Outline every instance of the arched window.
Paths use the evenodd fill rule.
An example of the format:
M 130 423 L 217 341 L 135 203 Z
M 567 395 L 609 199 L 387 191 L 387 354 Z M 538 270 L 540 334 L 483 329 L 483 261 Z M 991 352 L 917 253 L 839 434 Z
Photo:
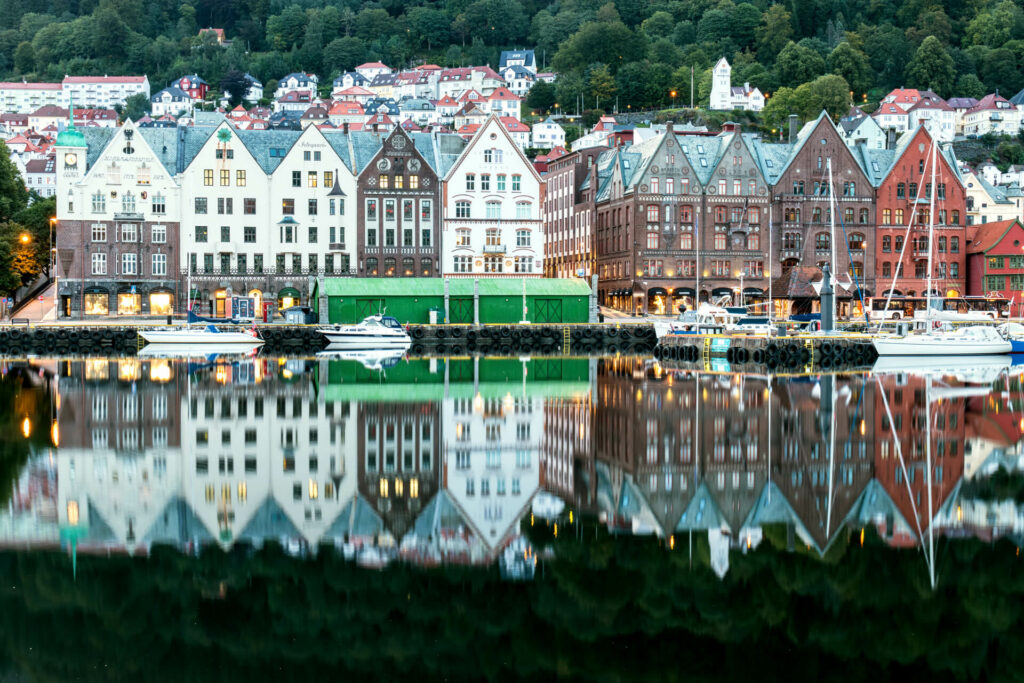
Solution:
M 892 242 L 891 236 L 886 235 L 882 237 L 882 251 L 886 253 L 891 252 Z
M 396 258 L 389 257 L 384 259 L 384 275 L 388 277 L 392 277 L 395 275 L 396 265 Z
M 686 224 L 693 224 L 693 207 L 689 205 L 683 205 L 680 210 L 680 222 Z
M 820 232 L 815 234 L 815 248 L 819 250 L 826 250 L 830 248 L 830 237 L 829 233 L 824 232 Z
M 865 236 L 860 233 L 851 233 L 848 239 L 849 249 L 852 251 L 865 249 L 866 245 Z
M 715 206 L 715 222 L 721 224 L 726 222 L 726 215 L 727 217 L 726 207 L 722 206 Z
M 859 224 L 867 224 L 869 219 L 869 211 L 865 208 L 861 208 L 859 214 Z
M 403 276 L 408 277 L 415 275 L 415 260 L 409 257 L 403 258 Z
M 812 214 L 812 222 L 816 223 L 820 223 L 822 219 L 822 209 L 819 207 L 814 207 Z
M 802 241 L 800 233 L 788 232 L 783 234 L 783 250 L 800 250 Z
M 373 276 L 377 276 L 379 274 L 378 267 L 378 262 L 377 258 L 366 258 L 366 271 L 367 275 Z
M 903 248 L 904 244 L 904 240 L 903 236 L 896 236 L 894 239 L 894 252 L 901 252 Z

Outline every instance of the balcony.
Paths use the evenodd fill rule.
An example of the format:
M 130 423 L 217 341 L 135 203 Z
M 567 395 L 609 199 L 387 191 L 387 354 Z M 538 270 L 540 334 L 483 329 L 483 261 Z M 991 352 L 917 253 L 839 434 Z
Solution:
M 780 258 L 785 260 L 786 259 L 800 259 L 802 255 L 801 249 L 783 249 L 780 253 Z
M 329 251 L 344 251 L 345 247 L 344 243 L 333 242 L 329 244 Z
M 484 245 L 483 249 L 483 253 L 487 254 L 488 253 L 502 254 L 506 253 L 507 249 L 506 245 L 502 244 L 490 244 L 488 245 Z
M 142 222 L 144 218 L 143 214 L 138 212 L 114 212 L 114 220 L 117 222 Z

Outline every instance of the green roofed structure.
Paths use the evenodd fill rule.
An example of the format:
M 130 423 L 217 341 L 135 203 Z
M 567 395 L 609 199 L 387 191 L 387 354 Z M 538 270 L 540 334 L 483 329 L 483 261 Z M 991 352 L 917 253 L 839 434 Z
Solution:
M 383 312 L 396 318 L 400 323 L 429 324 L 431 308 L 437 311 L 436 321 L 458 324 L 513 324 L 524 320 L 523 303 L 525 290 L 526 320 L 534 324 L 585 323 L 589 321 L 591 306 L 591 289 L 585 281 L 577 279 L 507 278 L 455 278 L 446 280 L 439 278 L 321 278 L 316 285 L 313 300 L 322 323 L 356 323 L 368 316 Z

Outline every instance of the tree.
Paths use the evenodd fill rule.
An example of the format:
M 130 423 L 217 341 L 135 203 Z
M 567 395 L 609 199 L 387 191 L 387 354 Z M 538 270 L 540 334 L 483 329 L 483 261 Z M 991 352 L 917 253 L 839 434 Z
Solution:
M 306 12 L 298 5 L 293 4 L 285 8 L 280 14 L 269 17 L 266 24 L 266 30 L 267 40 L 273 49 L 280 51 L 286 51 L 297 45 L 304 36 L 307 20 Z
M 230 100 L 230 106 L 233 107 L 241 103 L 244 96 L 248 88 L 248 83 L 243 72 L 236 69 L 234 70 L 229 70 L 221 79 L 219 86 L 220 91 L 228 93 Z
M 907 77 L 909 84 L 920 89 L 930 89 L 942 97 L 948 97 L 953 91 L 953 87 L 956 76 L 952 59 L 935 36 L 928 36 L 921 44 L 907 68 Z
M 529 24 L 519 0 L 477 0 L 466 8 L 463 14 L 464 30 L 474 37 L 481 37 L 486 45 L 496 45 L 506 42 L 514 43 L 525 38 Z
M 805 119 L 811 119 L 818 115 L 822 110 L 826 111 L 833 121 L 837 120 L 848 112 L 852 104 L 849 85 L 841 76 L 829 74 L 820 77 L 809 83 L 805 83 L 798 87 L 793 94 L 793 105 Z
M 29 197 L 24 181 L 11 159 L 9 150 L 4 142 L 0 140 L 0 222 L 10 221 L 15 214 L 27 206 Z
M 563 111 L 576 110 L 578 99 L 584 94 L 585 88 L 585 84 L 578 72 L 563 73 L 555 83 L 556 97 L 556 101 L 561 107 Z
M 642 34 L 635 34 L 621 22 L 588 22 L 562 44 L 552 62 L 553 67 L 560 73 L 576 69 L 581 69 L 592 63 L 599 62 L 607 63 L 613 74 L 622 64 L 645 58 L 647 51 L 647 38 Z
M 598 64 L 591 67 L 588 71 L 586 78 L 588 95 L 598 101 L 608 101 L 615 95 L 615 80 L 606 64 Z
M 775 128 L 782 128 L 787 120 L 789 115 L 797 113 L 794 99 L 795 89 L 783 86 L 777 89 L 767 101 L 761 113 L 766 125 Z
M 776 70 L 780 83 L 799 84 L 810 81 L 824 73 L 825 69 L 824 59 L 814 50 L 800 46 L 790 41 L 779 54 L 776 60 Z
M 868 58 L 863 52 L 851 46 L 849 42 L 843 41 L 833 50 L 828 59 L 828 66 L 829 72 L 842 76 L 856 92 L 864 92 L 871 87 L 871 81 L 873 76 Z
M 1009 96 L 1024 87 L 1024 78 L 1017 63 L 1016 55 L 1009 48 L 998 48 L 990 51 L 985 57 L 981 64 L 980 73 L 988 91 L 999 90 Z
M 556 90 L 554 85 L 545 81 L 537 81 L 528 92 L 526 100 L 527 105 L 531 110 L 540 111 L 549 111 L 556 101 Z
M 325 48 L 323 55 L 324 66 L 331 74 L 340 71 L 348 71 L 365 61 L 367 48 L 365 42 L 360 38 L 349 36 L 332 40 Z
M 26 74 L 35 70 L 35 52 L 31 43 L 26 41 L 19 44 L 15 50 L 14 55 L 14 64 L 15 68 L 19 73 Z
M 426 7 L 414 7 L 408 13 L 409 24 L 419 44 L 426 44 L 428 50 L 434 45 L 442 45 L 448 42 L 451 21 L 445 13 L 439 10 Z
M 653 39 L 670 37 L 675 27 L 675 22 L 673 16 L 668 12 L 659 10 L 654 12 L 651 16 L 644 20 L 641 25 L 641 30 L 648 36 Z
M 969 73 L 962 76 L 957 80 L 956 89 L 957 94 L 962 97 L 969 97 L 979 99 L 983 97 L 986 93 L 985 86 L 975 74 Z
M 143 93 L 138 93 L 127 97 L 123 105 L 116 105 L 115 107 L 122 121 L 130 119 L 133 121 L 137 121 L 151 111 L 151 104 L 149 98 Z
M 51 220 L 56 214 L 56 197 L 50 197 L 44 198 L 34 194 L 31 204 L 17 213 L 13 218 L 13 222 L 21 228 L 21 232 L 29 235 L 28 249 L 33 253 L 33 259 L 40 265 L 41 269 L 49 275 L 50 251 L 52 245 L 51 236 Z
M 890 24 L 884 24 L 873 28 L 864 27 L 861 32 L 864 38 L 864 49 L 877 76 L 875 86 L 890 87 L 901 85 L 900 81 L 904 78 L 906 66 L 912 56 L 910 45 L 904 33 Z

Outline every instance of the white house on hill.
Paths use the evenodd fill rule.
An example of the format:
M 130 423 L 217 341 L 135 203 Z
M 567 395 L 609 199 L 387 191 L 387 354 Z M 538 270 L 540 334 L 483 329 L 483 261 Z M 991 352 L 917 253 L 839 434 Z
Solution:
M 757 87 L 752 88 L 749 83 L 744 83 L 742 87 L 732 87 L 731 82 L 731 66 L 723 56 L 714 67 L 710 106 L 711 110 L 732 110 L 737 109 L 759 111 L 764 108 L 765 98 Z

